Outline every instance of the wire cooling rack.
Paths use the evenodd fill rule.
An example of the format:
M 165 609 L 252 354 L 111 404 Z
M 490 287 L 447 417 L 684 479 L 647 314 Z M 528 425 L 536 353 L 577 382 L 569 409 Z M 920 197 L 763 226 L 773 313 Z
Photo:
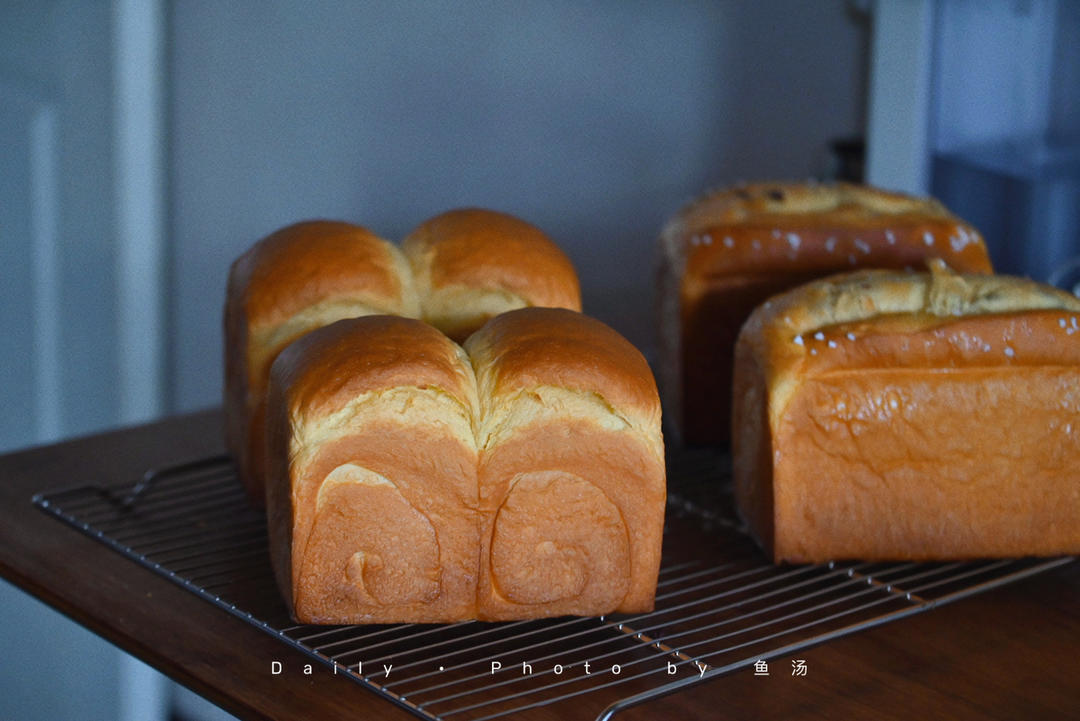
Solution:
M 217 457 L 151 472 L 134 485 L 81 487 L 34 497 L 35 505 L 305 653 L 342 676 L 362 684 L 422 718 L 479 721 L 561 703 L 563 717 L 607 719 L 627 707 L 771 658 L 787 657 L 808 646 L 932 608 L 1072 561 L 1072 557 L 1047 560 L 1006 560 L 960 563 L 839 563 L 777 567 L 767 561 L 745 534 L 731 511 L 729 459 L 716 453 L 693 453 L 669 458 L 669 504 L 655 611 L 637 615 L 495 623 L 467 622 L 449 625 L 296 626 L 280 601 L 268 559 L 265 516 L 250 508 L 229 458 Z

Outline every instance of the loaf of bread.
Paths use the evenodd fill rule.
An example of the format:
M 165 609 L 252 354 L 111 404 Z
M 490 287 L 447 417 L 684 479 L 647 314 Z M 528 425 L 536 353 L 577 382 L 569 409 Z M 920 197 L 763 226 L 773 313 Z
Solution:
M 660 402 L 653 376 L 643 356 L 619 334 L 598 321 L 566 310 L 536 309 L 503 314 L 491 320 L 465 343 L 476 373 L 480 402 L 477 439 L 479 454 L 479 499 L 482 519 L 478 615 L 488 620 L 651 611 L 659 567 L 666 492 Z
M 480 209 L 463 209 L 444 213 L 420 225 L 405 242 L 405 253 L 363 228 L 339 222 L 319 221 L 291 225 L 258 242 L 234 263 L 229 276 L 225 313 L 225 406 L 227 447 L 237 461 L 238 472 L 254 503 L 264 503 L 265 449 L 264 410 L 267 378 L 272 361 L 282 349 L 309 331 L 341 319 L 373 314 L 386 314 L 422 318 L 460 342 L 493 314 L 512 308 L 542 306 L 582 309 L 577 275 L 565 254 L 537 228 L 506 214 Z
M 422 223 L 405 238 L 401 247 L 410 262 L 422 300 L 424 319 L 460 343 L 493 316 L 510 310 L 527 307 L 545 307 L 581 310 L 580 288 L 576 272 L 566 255 L 539 229 L 511 215 L 478 208 L 465 208 L 445 212 Z
M 656 587 L 665 501 L 665 480 L 658 394 L 645 360 L 628 342 L 599 322 L 565 309 L 522 309 L 498 316 L 467 342 L 472 357 L 436 330 L 413 319 L 373 316 L 342 321 L 313 332 L 284 350 L 273 365 L 268 398 L 269 468 L 267 495 L 271 557 L 280 587 L 296 620 L 302 623 L 373 623 L 524 619 L 566 614 L 587 615 L 651 610 Z
M 733 447 L 735 494 L 740 513 L 767 553 L 777 562 L 818 562 L 833 559 L 922 560 L 1080 553 L 1080 299 L 1053 288 L 1019 278 L 955 274 L 935 260 L 932 273 L 862 271 L 817 281 L 771 299 L 753 313 L 738 336 L 734 374 Z
M 679 442 L 694 445 L 726 445 L 730 440 L 732 349 L 739 329 L 752 310 L 769 296 L 818 277 L 861 267 L 891 268 L 922 267 L 923 258 L 940 257 L 960 272 L 990 272 L 988 253 L 978 231 L 952 215 L 937 202 L 849 184 L 828 185 L 775 183 L 743 186 L 710 193 L 688 204 L 666 225 L 662 233 L 659 290 L 661 356 L 659 372 L 669 430 Z
M 268 398 L 269 415 L 267 508 L 271 556 L 277 580 L 295 617 L 302 623 L 446 622 L 474 616 L 478 539 L 476 447 L 472 425 L 477 403 L 475 377 L 464 351 L 436 329 L 417 320 L 388 316 L 370 316 L 337 322 L 311 333 L 285 349 L 273 365 Z
M 225 366 L 224 405 L 227 448 L 235 459 L 239 476 L 253 501 L 263 504 L 266 386 L 271 364 L 282 349 L 308 332 L 341 319 L 371 314 L 392 314 L 419 318 L 420 306 L 407 261 L 396 247 L 364 228 L 340 222 L 314 221 L 290 225 L 259 241 L 232 264 L 228 280 L 224 321 L 224 346 Z

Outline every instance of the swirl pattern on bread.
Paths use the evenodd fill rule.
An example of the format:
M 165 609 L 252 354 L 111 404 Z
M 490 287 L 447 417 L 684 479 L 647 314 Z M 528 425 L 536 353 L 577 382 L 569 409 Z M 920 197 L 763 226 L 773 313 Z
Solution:
M 469 339 L 464 349 L 420 321 L 375 315 L 342 321 L 312 332 L 286 349 L 273 364 L 268 400 L 270 469 L 267 496 L 272 557 L 278 582 L 297 621 L 322 623 L 443 622 L 468 619 L 497 620 L 651 610 L 658 572 L 666 492 L 658 394 L 648 364 L 634 347 L 604 324 L 569 310 L 531 308 L 499 315 Z

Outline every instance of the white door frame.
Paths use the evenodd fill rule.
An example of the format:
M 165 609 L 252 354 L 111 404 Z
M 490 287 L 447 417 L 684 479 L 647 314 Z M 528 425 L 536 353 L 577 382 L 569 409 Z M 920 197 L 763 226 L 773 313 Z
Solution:
M 130 424 L 155 418 L 165 411 L 164 357 L 166 332 L 165 293 L 167 280 L 165 270 L 166 240 L 165 101 L 166 44 L 164 0 L 112 0 L 113 56 L 113 142 L 116 254 L 119 423 Z M 165 721 L 170 716 L 171 688 L 168 679 L 132 656 L 123 655 L 120 667 L 120 721 Z
M 879 0 L 874 4 L 867 125 L 866 179 L 869 184 L 893 190 L 922 195 L 928 194 L 930 179 L 930 154 L 929 137 L 934 5 L 931 0 Z
M 166 331 L 165 295 L 166 219 L 165 121 L 165 19 L 164 0 L 113 0 L 114 60 L 114 156 L 117 258 L 117 298 L 119 397 L 119 422 L 128 424 L 155 418 L 165 410 L 164 358 Z

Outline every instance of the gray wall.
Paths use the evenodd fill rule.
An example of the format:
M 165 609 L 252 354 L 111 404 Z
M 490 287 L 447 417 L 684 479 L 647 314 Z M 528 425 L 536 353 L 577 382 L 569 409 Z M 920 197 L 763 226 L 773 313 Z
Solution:
M 10 417 L 20 425 L 0 424 L 0 449 L 6 450 L 36 442 L 85 433 L 115 422 L 117 349 L 115 324 L 111 158 L 109 24 L 109 5 L 68 0 L 8 0 L 0 6 L 0 169 L 4 177 L 0 186 L 18 185 L 26 194 L 0 196 L 0 274 L 6 288 L 20 290 L 3 296 L 0 324 L 6 347 L 0 352 L 2 393 Z M 52 313 L 46 339 L 39 338 L 42 328 L 26 324 L 33 317 L 32 286 L 48 285 Z M 46 388 L 42 388 L 41 368 L 24 368 L 8 355 L 35 358 L 42 341 L 63 351 L 50 361 Z M 28 130 L 41 113 L 49 114 L 49 139 L 44 145 Z M 49 227 L 35 230 L 35 216 Z M 38 207 L 44 193 L 49 208 Z M 32 276 L 44 268 L 47 278 Z M 43 423 L 42 414 L 53 417 Z
M 7 0 L 0 5 L 0 336 L 0 392 L 4 418 L 0 423 L 0 451 L 96 430 L 116 423 L 117 339 L 115 328 L 110 102 L 112 97 L 110 54 L 110 10 L 107 3 L 70 0 Z M 0 719 L 55 720 L 121 718 L 121 651 L 6 582 L 0 580 Z
M 823 169 L 827 139 L 861 131 L 867 44 L 865 27 L 848 15 L 846 3 L 770 0 L 762 2 L 292 3 L 288 2 L 174 3 L 170 17 L 172 280 L 172 404 L 178 410 L 218 404 L 221 379 L 221 309 L 228 263 L 254 240 L 284 224 L 308 217 L 346 218 L 397 241 L 421 220 L 454 206 L 479 205 L 511 212 L 542 227 L 567 250 L 581 274 L 586 310 L 623 331 L 641 347 L 651 346 L 653 244 L 665 217 L 706 187 L 742 179 L 807 176 Z

